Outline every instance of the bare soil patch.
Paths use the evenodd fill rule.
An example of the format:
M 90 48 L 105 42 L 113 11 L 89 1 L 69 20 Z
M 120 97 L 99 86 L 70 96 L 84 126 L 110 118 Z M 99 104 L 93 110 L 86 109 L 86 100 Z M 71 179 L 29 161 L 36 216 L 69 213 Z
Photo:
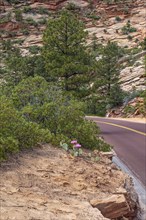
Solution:
M 33 150 L 29 150 L 25 152 L 22 152 L 15 156 L 10 160 L 1 164 L 0 171 L 1 179 L 0 183 L 1 191 L 1 208 L 0 212 L 1 216 L 1 220 L 13 220 L 11 219 L 20 220 L 52 220 L 72 220 L 76 219 L 81 220 L 91 220 L 106 219 L 101 214 L 98 209 L 94 208 L 90 205 L 89 201 L 95 198 L 101 199 L 109 196 L 113 194 L 119 193 L 119 189 L 123 189 L 125 181 L 126 175 L 116 168 L 106 156 L 101 156 L 101 159 L 96 163 L 91 161 L 88 157 L 74 158 L 70 155 L 61 149 L 52 147 L 48 145 L 36 148 Z

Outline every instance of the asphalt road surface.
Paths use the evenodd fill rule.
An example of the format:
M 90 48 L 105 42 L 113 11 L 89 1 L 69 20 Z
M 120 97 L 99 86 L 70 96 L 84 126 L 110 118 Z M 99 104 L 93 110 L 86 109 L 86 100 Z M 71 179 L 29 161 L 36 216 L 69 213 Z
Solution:
M 113 146 L 115 151 L 117 155 L 121 160 L 131 171 L 140 181 L 145 187 L 146 185 L 146 123 L 141 123 L 119 120 L 107 118 L 89 117 L 86 118 L 93 120 L 97 123 L 100 128 L 101 132 L 101 135 L 104 137 L 105 141 Z

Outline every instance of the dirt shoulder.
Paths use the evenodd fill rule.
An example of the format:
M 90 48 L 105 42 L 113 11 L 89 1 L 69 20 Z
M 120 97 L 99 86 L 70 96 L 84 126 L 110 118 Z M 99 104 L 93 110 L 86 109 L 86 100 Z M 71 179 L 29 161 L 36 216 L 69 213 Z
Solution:
M 121 120 L 133 122 L 144 123 L 146 123 L 146 118 L 115 118 L 109 117 L 109 119 Z
M 74 158 L 63 150 L 46 145 L 44 146 L 38 147 L 33 150 L 28 150 L 19 154 L 1 165 L 0 169 L 1 179 L 0 183 L 1 189 L 1 220 L 13 220 L 11 219 L 20 220 L 68 220 L 104 220 L 109 219 L 103 217 L 98 209 L 91 206 L 90 201 L 103 199 L 124 192 L 125 194 L 124 186 L 127 176 L 120 171 L 107 157 L 102 155 L 98 161 L 99 162 L 93 162 L 88 157 Z M 94 154 L 98 153 L 98 157 L 100 152 L 95 152 Z
M 131 118 L 127 118 L 115 117 L 105 117 L 106 119 L 119 120 L 127 121 L 134 122 L 142 123 L 146 123 L 146 118 L 133 118 L 135 117 Z M 98 118 L 102 118 L 104 117 L 92 116 L 87 116 L 88 118 L 93 117 Z

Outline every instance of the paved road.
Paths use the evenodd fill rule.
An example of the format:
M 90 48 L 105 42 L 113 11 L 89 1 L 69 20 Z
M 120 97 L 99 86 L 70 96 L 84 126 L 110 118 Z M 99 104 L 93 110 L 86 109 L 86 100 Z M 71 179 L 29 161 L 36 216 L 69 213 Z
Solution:
M 141 123 L 125 121 L 106 118 L 88 117 L 93 120 L 97 123 L 101 130 L 101 133 L 105 140 L 107 142 L 113 146 L 114 146 L 114 150 L 116 151 L 118 157 L 122 160 L 138 179 L 142 182 L 145 187 L 146 185 L 146 125 L 145 123 Z

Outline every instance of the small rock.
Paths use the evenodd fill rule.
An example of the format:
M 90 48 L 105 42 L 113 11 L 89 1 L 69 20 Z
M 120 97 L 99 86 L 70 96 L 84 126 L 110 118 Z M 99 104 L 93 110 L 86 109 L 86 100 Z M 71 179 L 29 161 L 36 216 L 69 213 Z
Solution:
M 81 168 L 77 169 L 76 173 L 78 174 L 82 174 L 85 173 L 85 169 L 84 168 Z
M 73 185 L 74 189 L 78 191 L 80 191 L 87 188 L 87 186 L 83 183 L 78 182 L 74 182 Z
M 103 156 L 106 156 L 107 158 L 112 159 L 113 156 L 115 156 L 115 153 L 112 151 L 108 152 L 101 152 L 102 157 Z

